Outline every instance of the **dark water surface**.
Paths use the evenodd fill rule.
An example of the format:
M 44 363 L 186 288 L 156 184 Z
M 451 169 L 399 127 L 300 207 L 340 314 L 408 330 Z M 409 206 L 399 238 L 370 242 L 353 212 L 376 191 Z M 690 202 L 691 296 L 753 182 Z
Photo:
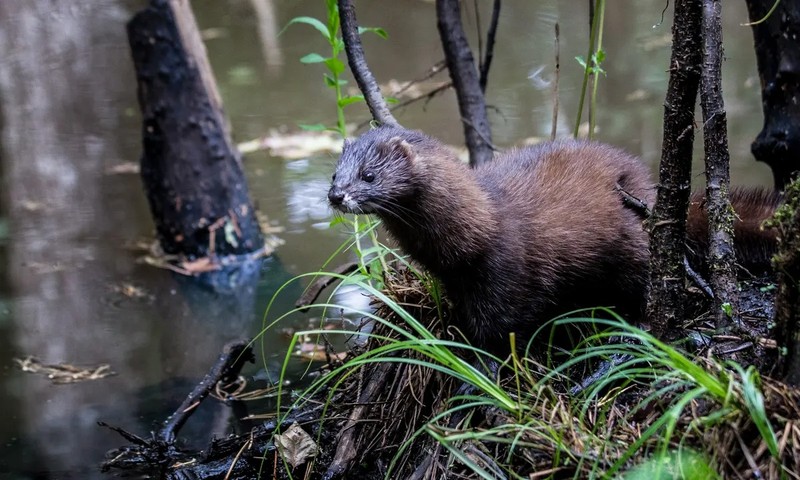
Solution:
M 0 416 L 0 479 L 101 478 L 97 467 L 106 451 L 125 442 L 120 437 L 95 425 L 100 419 L 143 435 L 156 428 L 205 372 L 227 341 L 259 332 L 267 303 L 277 288 L 293 275 L 317 269 L 344 239 L 344 232 L 326 229 L 330 214 L 323 201 L 335 157 L 329 155 L 290 161 L 256 152 L 245 159 L 252 194 L 260 209 L 285 229 L 285 242 L 263 266 L 261 281 L 232 295 L 214 294 L 175 275 L 137 262 L 140 253 L 127 247 L 142 238 L 152 238 L 153 226 L 137 174 L 108 174 L 113 167 L 137 160 L 140 150 L 140 129 L 133 74 L 124 28 L 125 23 L 144 2 L 119 0 L 22 1 L 0 0 Z M 197 0 L 191 3 L 208 38 L 207 48 L 237 140 L 249 140 L 280 126 L 335 121 L 331 92 L 323 88 L 320 67 L 300 65 L 298 58 L 312 51 L 325 53 L 323 40 L 307 26 L 293 26 L 278 37 L 277 33 L 295 15 L 323 16 L 322 0 Z M 558 131 L 567 134 L 575 116 L 580 69 L 573 57 L 585 54 L 588 19 L 584 2 L 505 1 L 489 92 L 496 143 L 503 147 L 527 137 L 549 136 L 552 106 L 553 24 L 561 25 L 561 102 Z M 654 166 L 659 155 L 664 93 L 666 88 L 671 8 L 659 26 L 664 1 L 620 0 L 609 2 L 604 43 L 608 56 L 600 89 L 599 138 L 626 148 Z M 391 39 L 364 38 L 370 62 L 380 80 L 417 78 L 441 57 L 431 2 L 415 0 L 358 1 L 361 24 L 385 27 Z M 748 146 L 761 127 L 760 102 L 750 29 L 738 25 L 747 20 L 743 2 L 726 2 L 726 56 L 724 84 L 735 184 L 770 184 L 769 170 L 751 159 Z M 399 114 L 400 121 L 456 144 L 462 140 L 452 93 L 446 93 L 426 105 L 416 105 Z M 70 385 L 53 385 L 45 377 L 21 372 L 11 359 L 34 355 L 46 363 L 110 364 L 117 376 Z M 221 436 L 230 430 L 228 410 L 211 402 L 188 424 L 182 435 L 202 447 L 210 431 Z M 278 370 L 287 340 L 277 332 L 265 335 L 265 355 L 247 374 L 261 378 Z M 303 287 L 296 284 L 279 299 L 272 312 L 287 311 Z M 117 291 L 128 284 L 144 290 L 144 298 L 128 298 Z M 363 120 L 365 111 L 353 107 L 351 121 Z M 289 324 L 303 327 L 310 320 L 297 316 Z M 489 2 L 483 1 L 482 24 L 487 24 Z M 467 27 L 474 32 L 475 20 L 471 15 Z

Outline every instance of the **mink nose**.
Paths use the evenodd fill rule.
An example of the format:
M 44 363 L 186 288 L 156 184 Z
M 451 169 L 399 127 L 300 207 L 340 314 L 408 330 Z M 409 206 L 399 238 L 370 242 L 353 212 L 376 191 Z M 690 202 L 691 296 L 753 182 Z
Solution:
M 330 204 L 336 206 L 341 204 L 345 195 L 342 189 L 334 186 L 328 191 L 328 197 Z

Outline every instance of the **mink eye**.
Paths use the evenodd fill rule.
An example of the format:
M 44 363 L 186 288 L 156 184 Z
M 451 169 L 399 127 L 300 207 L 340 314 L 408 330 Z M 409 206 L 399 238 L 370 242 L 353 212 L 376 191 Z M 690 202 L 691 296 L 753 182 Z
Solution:
M 372 183 L 375 179 L 375 176 L 373 172 L 369 171 L 363 171 L 361 175 L 362 180 L 368 183 Z

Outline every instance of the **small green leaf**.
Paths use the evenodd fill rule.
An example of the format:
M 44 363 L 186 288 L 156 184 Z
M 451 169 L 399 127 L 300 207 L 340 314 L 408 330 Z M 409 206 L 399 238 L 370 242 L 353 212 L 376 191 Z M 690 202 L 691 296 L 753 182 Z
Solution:
M 382 28 L 378 27 L 359 27 L 358 30 L 359 34 L 362 35 L 367 32 L 375 34 L 384 39 L 388 39 L 388 35 L 386 31 Z
M 586 63 L 585 59 L 581 56 L 576 56 L 575 59 L 583 69 L 586 69 Z
M 364 99 L 363 95 L 352 95 L 354 96 L 349 96 L 339 99 L 338 104 L 340 107 L 344 107 L 348 105 L 362 101 L 364 101 Z
M 287 26 L 298 23 L 310 25 L 321 33 L 324 37 L 330 41 L 330 34 L 327 26 L 326 26 L 319 20 L 315 18 L 306 16 L 300 16 L 292 19 Z
M 316 53 L 309 53 L 301 58 L 299 62 L 306 64 L 312 64 L 325 62 L 327 59 L 321 55 Z
M 329 17 L 338 16 L 338 4 L 337 0 L 326 0 L 326 3 Z
M 732 306 L 730 303 L 726 302 L 721 305 L 721 307 L 722 311 L 727 315 L 725 316 L 731 317 L 733 312 Z
M 329 227 L 332 228 L 338 225 L 345 223 L 346 219 L 342 216 L 338 215 L 336 216 L 335 216 L 330 220 Z
M 384 97 L 385 101 L 390 104 L 395 104 L 399 103 L 399 100 L 395 97 Z
M 324 78 L 325 82 L 328 87 L 335 88 L 338 83 L 339 86 L 343 86 L 347 84 L 347 81 L 342 79 L 337 80 L 332 77 L 331 75 L 325 74 L 324 73 Z
M 595 58 L 595 63 L 598 65 L 602 63 L 605 60 L 606 56 L 605 50 L 601 49 L 596 52 L 594 56 Z
M 334 75 L 339 75 L 344 71 L 345 67 L 343 62 L 337 58 L 328 58 L 324 60 L 325 64 Z
M 323 124 L 318 124 L 298 124 L 299 128 L 305 131 L 324 131 L 328 128 Z

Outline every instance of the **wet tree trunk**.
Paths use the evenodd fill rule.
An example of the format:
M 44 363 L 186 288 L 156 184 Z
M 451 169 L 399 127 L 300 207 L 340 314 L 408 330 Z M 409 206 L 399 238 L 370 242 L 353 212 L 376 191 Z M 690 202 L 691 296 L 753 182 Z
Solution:
M 800 385 L 800 289 L 797 284 L 800 277 L 800 185 L 795 181 L 786 188 L 785 204 L 779 211 L 775 219 L 769 222 L 770 226 L 777 229 L 779 241 L 778 253 L 774 256 L 774 263 L 777 276 L 777 288 L 775 300 L 775 323 L 774 336 L 780 348 L 785 350 L 785 354 L 779 357 L 778 374 L 784 376 L 787 382 L 795 386 Z
M 151 0 L 150 6 L 136 15 L 128 25 L 128 36 L 137 75 L 139 101 L 143 119 L 143 138 L 144 150 L 141 160 L 141 174 L 161 244 L 165 252 L 193 257 L 250 253 L 262 248 L 264 242 L 250 201 L 239 155 L 229 137 L 216 87 L 188 0 Z
M 338 0 L 338 4 L 342 36 L 345 46 L 348 62 L 357 84 L 364 97 L 370 111 L 374 119 L 381 124 L 399 126 L 382 95 L 379 86 L 367 64 L 361 41 L 354 7 L 350 0 Z
M 678 323 L 682 319 L 685 301 L 685 239 L 687 212 L 690 192 L 692 148 L 694 136 L 694 113 L 701 71 L 701 31 L 702 5 L 700 0 L 678 0 L 675 4 L 674 22 L 672 28 L 673 46 L 670 64 L 670 78 L 665 103 L 663 149 L 661 158 L 656 202 L 649 220 L 650 238 L 650 289 L 647 307 L 647 317 L 654 334 L 661 338 L 674 336 Z
M 800 35 L 800 0 L 781 0 L 770 14 L 776 0 L 746 0 L 753 33 L 759 75 L 761 83 L 764 125 L 751 147 L 753 154 L 757 160 L 767 163 L 772 169 L 776 188 L 781 190 L 788 185 L 793 172 L 800 170 L 800 45 L 797 40 Z
M 707 183 L 706 194 L 706 207 L 708 214 L 709 245 L 708 250 L 709 279 L 714 295 L 713 309 L 716 327 L 719 331 L 730 326 L 731 320 L 737 319 L 737 285 L 734 268 L 735 258 L 733 243 L 733 211 L 729 201 L 730 181 L 729 155 L 727 137 L 727 123 L 722 94 L 721 75 L 722 51 L 721 0 L 703 0 L 703 65 L 700 90 L 703 121 L 705 165 Z
M 456 91 L 466 142 L 470 155 L 470 163 L 473 167 L 490 161 L 493 155 L 490 129 L 483 92 L 478 71 L 475 65 L 473 56 L 462 27 L 459 0 L 436 0 L 437 24 L 450 76 Z

